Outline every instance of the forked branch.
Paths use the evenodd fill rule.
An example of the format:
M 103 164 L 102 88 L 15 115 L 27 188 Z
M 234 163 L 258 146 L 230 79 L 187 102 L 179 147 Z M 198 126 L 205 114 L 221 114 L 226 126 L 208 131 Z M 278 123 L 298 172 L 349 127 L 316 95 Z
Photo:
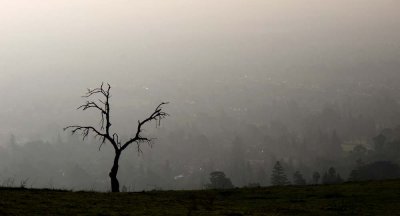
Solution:
M 118 146 L 119 140 L 117 135 L 110 136 L 110 129 L 111 125 L 110 118 L 110 107 L 109 100 L 111 96 L 110 93 L 111 87 L 108 83 L 106 87 L 103 82 L 99 88 L 92 89 L 88 89 L 86 94 L 81 97 L 89 98 L 98 94 L 103 97 L 105 101 L 99 99 L 100 105 L 92 100 L 87 100 L 86 103 L 78 107 L 77 109 L 81 109 L 84 111 L 88 109 L 94 109 L 100 111 L 101 116 L 100 123 L 100 129 L 96 129 L 95 127 L 91 126 L 69 126 L 63 129 L 66 130 L 71 130 L 72 134 L 80 132 L 84 140 L 90 133 L 93 133 L 95 137 L 99 137 L 102 142 L 99 148 L 100 149 L 103 144 L 107 141 L 111 143 L 115 150 L 119 150 Z M 105 128 L 107 131 L 103 132 Z
M 142 128 L 147 122 L 155 121 L 158 127 L 163 119 L 169 115 L 163 111 L 163 105 L 168 104 L 164 102 L 158 105 L 151 115 L 142 121 L 139 121 L 135 132 L 135 136 L 123 144 L 122 143 L 118 134 L 111 132 L 111 118 L 110 100 L 111 96 L 110 93 L 111 87 L 108 83 L 105 87 L 103 82 L 99 88 L 92 89 L 88 89 L 86 94 L 82 97 L 87 98 L 86 103 L 77 108 L 85 111 L 89 109 L 94 109 L 100 112 L 101 116 L 100 123 L 100 130 L 92 126 L 86 126 L 74 125 L 64 128 L 64 130 L 71 130 L 72 134 L 81 133 L 83 139 L 87 138 L 92 133 L 94 137 L 98 137 L 101 141 L 99 148 L 99 151 L 103 144 L 107 142 L 111 143 L 115 151 L 115 154 L 112 167 L 109 176 L 111 180 L 111 188 L 112 192 L 119 192 L 119 182 L 117 178 L 118 169 L 119 165 L 119 161 L 122 151 L 126 149 L 131 143 L 136 143 L 137 145 L 138 152 L 141 152 L 141 143 L 151 143 L 153 139 L 141 136 Z M 92 96 L 100 96 L 102 99 L 93 100 Z
M 162 102 L 157 106 L 155 110 L 149 117 L 142 121 L 138 121 L 135 137 L 134 137 L 129 140 L 121 147 L 121 151 L 127 148 L 130 144 L 135 143 L 137 143 L 138 151 L 141 152 L 140 145 L 140 144 L 144 142 L 147 143 L 151 143 L 153 139 L 141 136 L 142 128 L 146 123 L 153 121 L 155 121 L 159 127 L 161 120 L 168 116 L 169 116 L 169 114 L 163 111 L 163 105 L 165 105 L 169 103 L 167 102 Z
M 71 130 L 72 134 L 76 134 L 76 133 L 80 132 L 83 138 L 84 141 L 88 136 L 90 132 L 93 132 L 95 137 L 100 137 L 103 144 L 107 139 L 107 135 L 98 131 L 98 130 L 91 126 L 67 126 L 69 127 L 65 127 L 64 130 Z
M 87 100 L 86 103 L 78 107 L 78 109 L 82 109 L 84 111 L 90 109 L 94 109 L 99 111 L 101 115 L 100 125 L 100 129 L 96 129 L 95 127 L 91 126 L 83 126 L 75 125 L 64 128 L 64 130 L 71 130 L 72 134 L 80 132 L 84 140 L 92 133 L 93 135 L 101 140 L 101 145 L 99 146 L 99 150 L 105 142 L 108 141 L 110 142 L 116 151 L 121 152 L 129 146 L 130 144 L 135 143 L 137 144 L 138 151 L 141 152 L 140 143 L 147 143 L 151 144 L 153 139 L 141 136 L 142 128 L 147 122 L 156 121 L 156 126 L 160 126 L 161 120 L 169 115 L 163 111 L 163 105 L 169 104 L 167 102 L 163 102 L 159 104 L 149 117 L 142 121 L 138 121 L 136 132 L 134 137 L 129 139 L 123 145 L 117 133 L 113 133 L 111 136 L 111 124 L 110 115 L 111 111 L 109 101 L 111 96 L 110 93 L 111 87 L 108 83 L 106 87 L 103 82 L 99 88 L 92 89 L 88 89 L 86 94 L 81 97 L 88 98 L 97 95 L 99 95 L 105 99 L 98 99 L 99 104 L 92 100 Z

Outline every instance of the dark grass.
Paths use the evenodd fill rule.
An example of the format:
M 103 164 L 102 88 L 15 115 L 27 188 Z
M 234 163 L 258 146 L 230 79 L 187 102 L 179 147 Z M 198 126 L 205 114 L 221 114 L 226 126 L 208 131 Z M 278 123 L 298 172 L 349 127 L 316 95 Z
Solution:
M 233 216 L 246 215 L 400 215 L 400 180 L 390 180 L 388 181 L 377 181 L 353 183 L 347 183 L 338 185 L 270 187 L 247 189 L 192 191 L 162 191 L 131 193 L 121 193 L 117 194 L 89 192 L 75 192 L 59 190 L 8 188 L 0 188 L 0 215 L 229 215 Z

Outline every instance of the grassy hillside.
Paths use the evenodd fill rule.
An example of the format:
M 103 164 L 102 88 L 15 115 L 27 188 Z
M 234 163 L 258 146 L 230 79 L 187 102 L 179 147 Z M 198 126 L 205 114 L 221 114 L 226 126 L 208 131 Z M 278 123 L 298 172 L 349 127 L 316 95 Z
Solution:
M 354 215 L 400 215 L 400 180 L 368 182 L 356 183 L 347 183 L 340 185 L 312 186 L 297 187 L 293 186 L 283 187 L 272 187 L 252 189 L 238 189 L 222 191 L 161 191 L 137 193 L 122 193 L 118 194 L 87 192 L 75 192 L 51 190 L 0 188 L 0 215 L 232 215 Z

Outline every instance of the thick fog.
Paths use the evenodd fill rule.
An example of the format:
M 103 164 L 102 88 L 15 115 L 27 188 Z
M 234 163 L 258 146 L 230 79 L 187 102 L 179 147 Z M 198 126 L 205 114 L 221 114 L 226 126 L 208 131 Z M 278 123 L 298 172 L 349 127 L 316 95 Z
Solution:
M 171 102 L 164 108 L 170 115 L 157 129 L 153 123 L 146 126 L 146 135 L 158 138 L 152 147 L 143 146 L 143 154 L 138 154 L 134 146 L 123 153 L 119 176 L 121 183 L 131 190 L 168 189 L 201 189 L 208 181 L 208 174 L 215 170 L 224 171 L 236 186 L 243 186 L 253 183 L 269 186 L 271 169 L 276 161 L 283 161 L 289 177 L 299 169 L 308 180 L 314 171 L 324 172 L 330 167 L 335 167 L 345 180 L 361 159 L 365 163 L 384 160 L 399 162 L 400 151 L 390 149 L 378 150 L 373 138 L 384 132 L 388 142 L 399 142 L 400 104 L 400 2 L 395 0 L 320 1 L 316 0 L 200 0 L 134 0 L 106 1 L 50 0 L 34 1 L 24 0 L 0 1 L 0 95 L 1 99 L 0 120 L 0 183 L 7 185 L 27 178 L 31 187 L 48 187 L 107 190 L 113 154 L 111 147 L 106 145 L 98 152 L 99 141 L 91 138 L 83 142 L 79 135 L 73 136 L 61 129 L 70 124 L 97 125 L 100 118 L 97 112 L 75 110 L 85 101 L 81 97 L 88 88 L 96 88 L 104 81 L 112 84 L 112 129 L 126 139 L 134 135 L 137 121 L 145 118 L 162 100 Z M 365 148 L 363 155 L 355 150 Z

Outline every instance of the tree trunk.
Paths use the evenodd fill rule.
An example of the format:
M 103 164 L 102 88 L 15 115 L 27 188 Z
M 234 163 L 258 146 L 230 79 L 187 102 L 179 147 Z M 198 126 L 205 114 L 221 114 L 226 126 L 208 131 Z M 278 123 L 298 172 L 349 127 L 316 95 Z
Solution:
M 114 192 L 120 192 L 119 187 L 119 182 L 117 178 L 117 175 L 119 166 L 118 164 L 121 153 L 120 151 L 116 151 L 115 154 L 114 162 L 111 170 L 109 174 L 111 181 L 111 191 Z

